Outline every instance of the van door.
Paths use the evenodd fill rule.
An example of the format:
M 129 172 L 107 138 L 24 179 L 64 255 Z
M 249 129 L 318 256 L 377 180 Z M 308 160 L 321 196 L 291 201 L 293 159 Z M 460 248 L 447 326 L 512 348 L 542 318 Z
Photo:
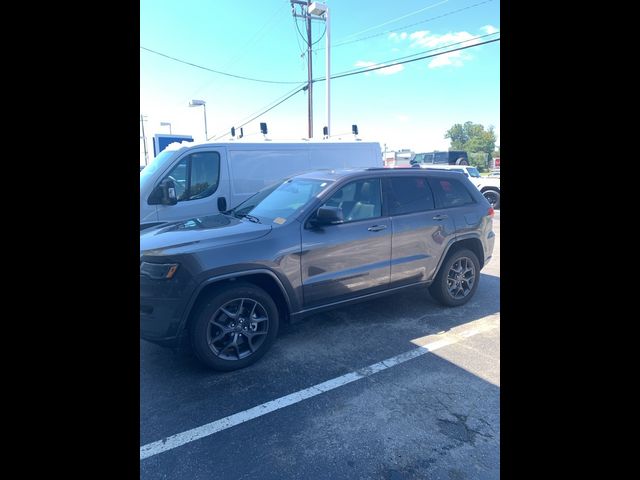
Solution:
M 158 205 L 158 221 L 169 221 L 180 220 L 193 217 L 200 217 L 219 213 L 218 203 L 225 203 L 228 209 L 229 193 L 228 171 L 226 161 L 226 150 L 221 148 L 203 150 L 193 150 L 181 158 L 178 162 L 158 183 L 159 184 L 166 179 L 172 180 L 176 188 L 177 204 L 173 205 Z

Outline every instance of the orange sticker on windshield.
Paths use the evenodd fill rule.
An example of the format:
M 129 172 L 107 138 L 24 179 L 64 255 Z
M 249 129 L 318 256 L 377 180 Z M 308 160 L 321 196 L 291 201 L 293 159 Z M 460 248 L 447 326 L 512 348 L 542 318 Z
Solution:
M 273 222 L 282 225 L 280 224 L 284 224 L 286 221 L 286 219 L 281 217 L 278 217 L 274 219 Z

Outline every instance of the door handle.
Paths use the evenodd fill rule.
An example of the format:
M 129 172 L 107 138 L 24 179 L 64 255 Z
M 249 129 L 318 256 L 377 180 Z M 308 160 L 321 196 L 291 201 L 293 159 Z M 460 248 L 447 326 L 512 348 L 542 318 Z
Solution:
M 375 225 L 370 227 L 366 230 L 374 232 L 379 231 L 380 231 L 387 228 L 387 226 L 385 225 Z
M 439 220 L 438 221 L 448 218 L 448 215 L 443 215 L 440 214 L 438 215 L 433 216 L 434 221 L 435 220 Z

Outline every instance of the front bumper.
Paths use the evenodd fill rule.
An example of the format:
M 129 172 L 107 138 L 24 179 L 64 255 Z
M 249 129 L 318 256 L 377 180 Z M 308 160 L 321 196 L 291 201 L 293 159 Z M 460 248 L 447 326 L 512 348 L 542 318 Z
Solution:
M 176 279 L 166 280 L 153 280 L 141 274 L 140 279 L 140 337 L 145 340 L 168 347 L 177 347 L 181 340 L 187 312 L 186 310 L 188 301 L 193 290 L 191 282 L 182 282 Z

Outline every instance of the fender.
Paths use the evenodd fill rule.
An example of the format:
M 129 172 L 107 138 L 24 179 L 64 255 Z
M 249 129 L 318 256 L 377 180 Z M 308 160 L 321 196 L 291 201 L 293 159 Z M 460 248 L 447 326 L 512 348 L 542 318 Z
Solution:
M 439 272 L 442 264 L 447 256 L 451 248 L 457 243 L 463 240 L 470 239 L 478 239 L 482 243 L 481 238 L 479 234 L 475 232 L 470 232 L 465 234 L 456 236 L 448 242 L 448 243 L 443 254 L 438 262 L 434 275 L 430 280 L 431 282 Z M 483 264 L 485 263 L 484 259 L 479 259 Z
M 268 269 L 264 268 L 262 269 L 254 269 L 230 273 L 211 277 L 205 280 L 198 285 L 192 294 L 183 312 L 180 324 L 178 328 L 178 335 L 180 335 L 184 330 L 188 318 L 197 299 L 204 288 L 212 283 L 231 278 L 237 278 L 250 275 L 259 274 L 266 274 L 273 278 L 282 293 L 290 313 L 295 312 L 292 308 L 289 294 L 283 284 L 274 272 Z

